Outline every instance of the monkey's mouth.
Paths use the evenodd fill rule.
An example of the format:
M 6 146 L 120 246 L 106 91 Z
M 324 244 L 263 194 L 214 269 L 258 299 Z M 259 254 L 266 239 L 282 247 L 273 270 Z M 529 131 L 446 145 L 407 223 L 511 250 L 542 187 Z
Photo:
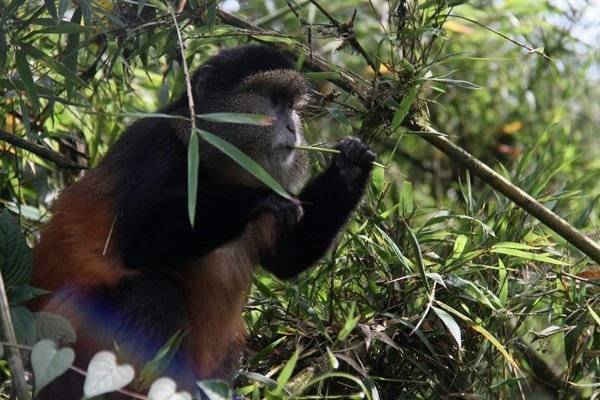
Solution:
M 295 141 L 289 140 L 284 141 L 286 142 L 279 143 L 274 145 L 273 150 L 275 151 L 289 153 L 287 152 L 292 152 L 296 150 L 296 145 Z

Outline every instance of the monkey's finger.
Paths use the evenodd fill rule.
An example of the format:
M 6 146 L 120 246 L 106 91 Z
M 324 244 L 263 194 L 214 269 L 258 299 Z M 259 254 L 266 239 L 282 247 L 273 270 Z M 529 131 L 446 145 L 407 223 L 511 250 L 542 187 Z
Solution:
M 336 147 L 340 151 L 342 156 L 352 163 L 361 167 L 362 168 L 370 168 L 375 158 L 375 154 L 359 139 L 355 137 L 348 137 L 341 140 Z
M 373 164 L 376 158 L 376 154 L 368 148 L 366 150 L 361 156 L 360 160 L 359 165 L 364 168 L 370 168 L 375 164 Z

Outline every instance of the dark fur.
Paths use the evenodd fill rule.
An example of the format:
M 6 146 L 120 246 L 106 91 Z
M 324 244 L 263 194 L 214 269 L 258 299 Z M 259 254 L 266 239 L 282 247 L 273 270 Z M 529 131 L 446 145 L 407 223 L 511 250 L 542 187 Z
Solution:
M 101 164 L 63 195 L 56 208 L 54 218 L 42 236 L 35 262 L 34 284 L 57 291 L 46 307 L 71 318 L 79 332 L 76 364 L 85 369 L 90 356 L 102 349 L 111 349 L 116 341 L 126 360 L 140 366 L 149 361 L 177 330 L 191 329 L 183 346 L 164 374 L 175 377 L 181 386 L 190 389 L 197 378 L 230 378 L 238 355 L 241 333 L 237 320 L 232 320 L 237 332 L 220 331 L 218 324 L 229 316 L 218 315 L 210 321 L 208 315 L 206 332 L 199 333 L 194 330 L 203 315 L 195 315 L 198 305 L 208 304 L 206 312 L 221 306 L 220 301 L 232 301 L 224 310 L 236 309 L 238 305 L 227 292 L 219 299 L 196 288 L 211 288 L 212 282 L 196 282 L 193 278 L 207 279 L 220 268 L 228 268 L 222 273 L 231 275 L 231 286 L 241 297 L 249 281 L 244 272 L 229 264 L 228 252 L 233 252 L 233 258 L 258 251 L 257 261 L 279 278 L 293 277 L 315 263 L 327 250 L 363 194 L 374 156 L 358 139 L 345 139 L 336 146 L 340 151 L 328 169 L 309 183 L 299 195 L 304 215 L 298 220 L 300 206 L 274 194 L 265 188 L 232 184 L 201 169 L 195 229 L 190 226 L 187 215 L 186 174 L 187 148 L 177 124 L 168 119 L 144 118 L 131 125 L 109 152 Z M 224 51 L 210 60 L 195 74 L 193 83 L 198 112 L 202 112 L 219 93 L 232 93 L 245 82 L 250 85 L 263 79 L 266 71 L 294 68 L 292 62 L 278 51 L 266 46 L 246 46 Z M 79 272 L 79 266 L 61 265 L 47 267 L 52 250 L 62 246 L 68 254 L 67 229 L 80 220 L 84 221 L 97 210 L 113 210 L 100 219 L 93 244 L 86 244 L 86 237 L 81 237 L 77 246 L 91 249 L 79 252 L 85 255 L 92 254 L 99 267 L 87 272 Z M 40 398 L 72 400 L 81 395 L 82 380 L 69 373 L 44 392 Z M 213 335 L 216 343 L 224 347 L 229 355 L 217 361 L 197 362 L 207 350 L 195 343 L 195 359 L 191 356 L 190 343 L 199 335 Z M 182 115 L 187 115 L 187 100 L 185 96 L 162 111 Z M 95 273 L 99 275 L 105 258 L 118 266 L 101 281 L 93 285 Z M 107 254 L 101 256 L 103 236 L 112 220 L 114 227 Z M 225 263 L 215 271 L 210 271 L 213 262 Z M 274 225 L 267 224 L 265 216 L 273 216 Z M 227 290 L 227 281 L 213 283 Z M 212 343 L 207 336 L 197 343 Z M 71 394 L 67 393 L 64 385 L 70 386 Z M 222 341 L 229 336 L 233 338 L 228 342 Z M 83 215 L 68 215 L 72 211 Z

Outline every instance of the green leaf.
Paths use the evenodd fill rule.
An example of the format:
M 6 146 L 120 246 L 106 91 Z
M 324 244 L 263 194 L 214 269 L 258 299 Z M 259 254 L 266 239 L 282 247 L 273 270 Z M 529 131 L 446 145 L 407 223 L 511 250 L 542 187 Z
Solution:
M 337 370 L 339 367 L 339 361 L 335 356 L 329 347 L 327 346 L 326 348 L 329 361 L 330 365 L 332 369 Z
M 416 236 L 412 230 L 405 221 L 404 223 L 405 228 L 409 235 L 409 239 L 413 247 L 415 252 L 418 270 L 425 285 L 427 290 L 430 291 L 430 285 L 426 273 L 425 266 L 420 245 L 418 240 Z
M 269 116 L 257 114 L 239 113 L 231 113 L 224 112 L 220 113 L 212 113 L 202 114 L 196 115 L 197 118 L 209 121 L 222 123 L 245 124 L 263 126 L 269 126 L 273 124 L 274 118 Z
M 493 310 L 496 310 L 502 307 L 501 301 L 497 298 L 495 294 L 488 290 L 487 287 L 484 287 L 470 280 L 462 278 L 459 276 L 453 275 L 449 275 L 445 281 L 450 285 L 459 288 L 463 291 L 464 295 L 468 296 L 473 300 L 478 302 L 488 307 Z
M 397 108 L 395 112 L 393 117 L 391 126 L 393 131 L 395 131 L 399 128 L 409 112 L 411 107 L 415 100 L 420 86 L 416 84 L 414 84 L 403 97 L 401 102 Z
M 371 176 L 371 183 L 374 189 L 377 193 L 384 194 L 385 184 L 386 184 L 385 179 L 385 170 L 381 168 L 377 168 L 372 171 Z
M 499 242 L 493 245 L 494 250 L 495 249 L 511 249 L 530 250 L 534 250 L 537 248 L 523 243 L 515 242 L 504 241 L 506 242 Z
M 25 52 L 21 50 L 16 53 L 15 57 L 16 67 L 29 99 L 31 101 L 32 107 L 36 112 L 39 108 L 39 103 L 37 91 L 29 65 L 27 61 Z
M 75 33 L 67 34 L 67 44 L 65 50 L 63 62 L 67 69 L 71 71 L 71 75 L 62 75 L 71 78 L 66 80 L 65 85 L 68 97 L 73 97 L 75 90 L 75 85 L 76 81 L 80 86 L 86 86 L 77 75 L 76 76 L 78 56 L 80 48 L 80 33 Z M 81 8 L 77 8 L 71 18 L 71 22 L 79 25 L 81 21 Z M 72 79 L 73 74 L 76 79 Z
M 412 184 L 410 181 L 404 181 L 402 184 L 400 194 L 399 202 L 401 209 L 402 215 L 406 217 L 411 215 L 414 211 L 414 198 L 413 196 L 414 192 Z
M 317 81 L 330 80 L 334 80 L 339 79 L 341 75 L 339 72 L 333 71 L 329 71 L 325 72 L 308 72 L 304 73 L 304 76 L 312 80 Z
M 198 129 L 194 129 L 205 141 L 214 146 L 228 156 L 239 165 L 254 176 L 277 194 L 292 201 L 296 201 L 292 196 L 288 194 L 284 188 L 272 177 L 268 173 L 262 166 L 242 152 L 235 146 L 221 138 L 209 132 Z
M 213 32 L 215 26 L 216 20 L 218 2 L 217 1 L 213 1 L 211 2 L 210 2 L 207 8 L 207 24 L 209 31 L 209 32 Z
M 0 268 L 6 287 L 10 288 L 15 286 L 27 284 L 30 280 L 32 269 L 32 253 L 27 244 L 15 217 L 10 214 L 6 209 L 0 215 Z
M 65 34 L 82 33 L 90 31 L 90 29 L 79 24 L 74 23 L 70 22 L 62 22 L 54 26 L 50 26 L 42 29 L 31 32 L 30 35 L 55 34 Z
M 3 56 L 4 57 L 0 57 L 0 75 L 6 75 L 5 72 L 6 63 L 8 58 L 8 47 L 6 41 L 6 37 L 4 31 L 0 30 L 0 52 Z
M 33 314 L 26 306 L 18 306 L 14 307 L 10 307 L 11 317 L 18 343 L 21 344 L 30 346 L 34 344 L 36 339 L 36 334 L 35 319 Z
M 524 251 L 515 249 L 505 248 L 497 248 L 496 246 L 492 246 L 491 251 L 492 253 L 508 255 L 523 259 L 535 261 L 543 262 L 556 265 L 569 265 L 569 263 L 557 260 L 547 255 Z
M 466 247 L 468 240 L 467 236 L 460 234 L 462 235 L 458 235 L 455 241 L 453 248 L 452 254 L 450 258 L 454 259 L 459 258 L 461 254 L 462 254 Z
M 600 326 L 600 317 L 592 308 L 589 304 L 585 305 L 587 306 L 588 311 L 599 328 Z
M 84 86 L 85 82 L 78 77 L 73 71 L 76 70 L 70 68 L 48 55 L 36 48 L 28 45 L 23 45 L 22 47 L 26 52 L 27 54 L 36 59 L 41 60 L 45 63 L 56 72 L 64 77 L 69 80 L 76 81 L 79 85 Z
M 197 132 L 191 132 L 188 145 L 187 166 L 187 191 L 188 213 L 189 221 L 192 227 L 195 227 L 195 222 L 197 199 L 199 168 L 199 144 Z
M 457 344 L 459 351 L 462 349 L 462 345 L 461 332 L 460 328 L 455 319 L 448 313 L 442 309 L 434 306 L 432 306 L 432 309 L 438 317 L 443 323 L 446 327 L 454 339 Z
M 508 272 L 506 267 L 501 258 L 499 256 L 498 261 L 498 280 L 499 284 L 498 297 L 503 306 L 506 307 L 506 303 L 508 299 Z
M 58 15 L 59 19 L 65 18 L 64 17 L 64 16 L 67 10 L 71 5 L 71 0 L 59 0 Z
M 376 230 L 380 233 L 384 241 L 395 256 L 399 261 L 404 268 L 409 272 L 413 272 L 413 266 L 411 262 L 404 255 L 401 250 L 393 239 L 389 236 L 387 232 L 386 232 L 378 226 L 375 226 Z
M 91 25 L 93 21 L 92 20 L 92 11 L 91 6 L 89 0 L 79 0 L 79 3 L 81 11 L 84 21 L 85 25 Z
M 210 400 L 229 400 L 233 398 L 233 393 L 232 389 L 229 384 L 225 381 L 221 380 L 205 380 L 196 382 L 196 384 L 201 390 L 206 397 Z
M 75 358 L 75 352 L 70 348 L 63 348 L 58 350 L 56 344 L 50 340 L 42 340 L 34 345 L 31 355 L 31 362 L 33 367 L 35 380 L 35 394 L 38 394 L 41 389 L 66 372 L 71 366 Z
M 339 342 L 343 342 L 349 335 L 354 329 L 357 325 L 360 319 L 360 314 L 355 316 L 356 303 L 354 301 L 346 318 L 344 325 L 338 334 L 337 339 Z
M 45 294 L 50 293 L 49 291 L 33 287 L 27 284 L 23 284 L 21 285 L 13 286 L 9 288 L 7 294 L 11 305 L 20 305 L 25 303 L 40 296 Z
M 275 389 L 273 394 L 277 396 L 282 394 L 285 386 L 291 377 L 293 372 L 295 368 L 301 352 L 301 348 L 298 347 L 290 359 L 289 359 L 280 373 L 277 380 L 277 386 Z
M 147 386 L 161 376 L 167 368 L 169 364 L 175 356 L 177 352 L 181 347 L 183 340 L 187 335 L 190 332 L 186 330 L 177 330 L 169 339 L 157 352 L 152 359 L 144 365 L 138 379 L 143 386 Z
M 54 0 L 44 0 L 45 5 L 48 12 L 55 20 L 58 18 L 58 15 L 55 2 Z

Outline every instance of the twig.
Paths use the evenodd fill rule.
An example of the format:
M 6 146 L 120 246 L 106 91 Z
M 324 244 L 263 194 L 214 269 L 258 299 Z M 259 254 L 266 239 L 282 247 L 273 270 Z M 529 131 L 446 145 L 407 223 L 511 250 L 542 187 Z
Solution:
M 310 3 L 310 0 L 304 0 L 297 3 L 293 9 L 291 4 L 288 2 L 286 6 L 276 11 L 270 15 L 268 15 L 259 19 L 254 22 L 256 26 L 262 26 L 267 25 L 285 16 L 289 13 L 295 12 L 297 10 L 306 6 Z
M 196 122 L 195 107 L 192 88 L 190 75 L 187 63 L 185 56 L 185 46 L 181 34 L 180 28 L 175 14 L 169 4 L 169 11 L 171 15 L 177 35 L 179 44 L 185 80 L 186 88 L 186 92 L 188 100 L 188 104 L 190 115 L 192 132 L 196 127 Z
M 69 160 L 61 154 L 42 146 L 28 141 L 20 137 L 2 130 L 0 130 L 0 140 L 11 144 L 17 147 L 28 151 L 42 158 L 52 162 L 59 167 L 69 169 L 85 169 L 88 167 L 73 162 Z
M 25 375 L 24 368 L 19 349 L 14 347 L 8 346 L 8 361 L 11 372 L 13 385 L 16 395 L 19 400 L 27 400 L 30 398 L 26 388 Z M 6 294 L 6 291 L 2 275 L 0 272 L 0 310 L 3 335 L 8 344 L 13 345 L 17 345 L 17 341 L 13 324 L 11 319 L 10 308 Z
M 431 309 L 433 303 L 435 299 L 436 282 L 434 280 L 433 286 L 430 293 L 429 294 L 429 299 L 426 308 L 421 317 L 409 334 L 409 336 L 411 336 L 418 330 Z
M 519 47 L 526 49 L 530 53 L 535 53 L 540 55 L 549 61 L 553 61 L 550 57 L 543 52 L 543 50 L 537 49 L 520 42 L 514 39 L 503 33 L 492 28 L 473 19 L 463 16 L 455 14 L 450 14 L 447 16 L 451 17 L 464 20 L 471 23 L 479 26 L 491 32 L 512 43 Z
M 338 21 L 331 15 L 315 0 L 310 0 L 311 3 L 316 6 L 323 15 L 336 27 L 338 31 L 343 37 L 356 51 L 360 53 L 370 67 L 371 67 L 375 74 L 377 74 L 379 69 L 375 62 L 371 59 L 369 55 L 358 41 L 353 30 L 353 25 L 356 14 L 356 8 L 349 23 L 345 23 L 343 24 Z
M 313 146 L 295 145 L 294 148 L 301 150 L 311 151 L 322 152 L 327 153 L 340 154 L 340 151 L 336 149 L 330 148 Z M 373 161 L 372 164 L 374 166 L 385 169 L 387 168 L 386 166 L 380 163 Z

